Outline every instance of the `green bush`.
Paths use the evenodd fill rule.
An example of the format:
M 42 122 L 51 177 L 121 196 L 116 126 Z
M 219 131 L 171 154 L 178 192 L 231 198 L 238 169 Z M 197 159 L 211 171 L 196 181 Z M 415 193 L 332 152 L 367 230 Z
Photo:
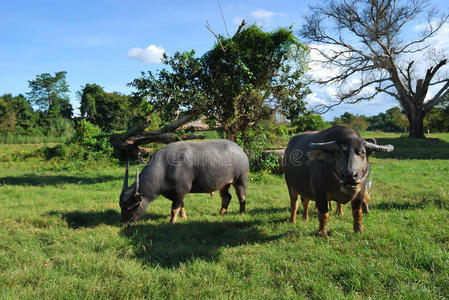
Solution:
M 274 124 L 270 122 L 266 122 L 257 127 L 247 131 L 243 134 L 239 135 L 237 142 L 244 150 L 249 159 L 251 171 L 260 171 L 266 173 L 272 173 L 280 169 L 280 163 L 279 158 L 273 153 L 264 152 L 264 150 L 275 148 L 285 147 L 289 140 L 293 129 L 290 126 Z
M 55 158 L 65 160 L 80 160 L 82 161 L 94 159 L 96 160 L 101 159 L 110 159 L 114 154 L 114 150 L 109 141 L 110 135 L 106 134 L 97 126 L 83 119 L 78 122 L 75 131 L 75 133 L 71 139 L 65 143 L 52 147 L 45 147 L 43 151 L 44 156 L 47 160 Z
M 113 154 L 113 149 L 109 141 L 109 135 L 104 133 L 98 126 L 93 124 L 83 119 L 78 122 L 73 138 L 68 144 L 78 144 L 87 151 L 93 153 L 111 155 Z

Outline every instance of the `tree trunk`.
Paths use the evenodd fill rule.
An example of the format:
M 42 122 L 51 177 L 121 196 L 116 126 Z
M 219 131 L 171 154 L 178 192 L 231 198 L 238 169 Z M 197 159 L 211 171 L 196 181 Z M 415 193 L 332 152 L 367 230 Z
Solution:
M 423 120 L 424 122 L 424 113 L 419 109 L 412 109 L 407 116 L 409 121 L 410 126 L 409 137 L 418 138 L 425 138 L 424 131 Z
M 233 132 L 228 132 L 230 131 L 226 132 L 226 138 L 231 141 L 236 142 L 237 136 L 237 134 Z
M 202 139 L 206 138 L 204 136 L 192 134 L 183 134 L 179 135 L 175 132 L 178 128 L 195 118 L 200 113 L 196 112 L 192 112 L 185 115 L 166 125 L 161 129 L 153 131 L 144 131 L 150 125 L 146 121 L 131 129 L 126 133 L 113 136 L 110 139 L 110 143 L 117 151 L 128 154 L 126 156 L 139 157 L 141 154 L 143 149 L 139 146 L 150 143 L 165 143 L 165 144 L 182 140 Z

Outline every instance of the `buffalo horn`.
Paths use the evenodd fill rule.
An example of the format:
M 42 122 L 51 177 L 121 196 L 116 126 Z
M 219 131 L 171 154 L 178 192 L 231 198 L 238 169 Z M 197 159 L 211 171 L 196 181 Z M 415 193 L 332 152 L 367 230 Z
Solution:
M 136 183 L 135 192 L 136 196 L 138 194 L 139 184 L 139 179 L 138 168 L 136 168 Z
M 333 150 L 338 149 L 338 146 L 336 141 L 328 141 L 330 142 L 316 143 L 310 143 L 308 147 L 308 150 Z
M 123 190 L 126 190 L 128 187 L 128 179 L 129 167 L 129 163 L 128 161 L 127 165 L 124 178 L 123 186 Z
M 383 152 L 391 152 L 394 150 L 394 146 L 392 145 L 379 145 L 368 142 L 365 143 L 365 148 L 372 151 Z

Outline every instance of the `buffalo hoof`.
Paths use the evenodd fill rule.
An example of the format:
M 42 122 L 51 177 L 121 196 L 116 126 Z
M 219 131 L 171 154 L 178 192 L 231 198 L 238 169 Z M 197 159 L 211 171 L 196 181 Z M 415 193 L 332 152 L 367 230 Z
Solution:
M 321 237 L 328 237 L 328 235 L 327 231 L 319 230 L 318 229 L 317 235 Z
M 219 214 L 223 216 L 225 214 L 227 210 L 226 208 L 221 208 L 220 213 Z
M 359 227 L 361 228 L 353 228 L 355 233 L 362 233 L 363 231 L 363 227 Z
M 369 205 L 365 203 L 363 203 L 362 206 L 362 212 L 365 214 L 369 214 Z

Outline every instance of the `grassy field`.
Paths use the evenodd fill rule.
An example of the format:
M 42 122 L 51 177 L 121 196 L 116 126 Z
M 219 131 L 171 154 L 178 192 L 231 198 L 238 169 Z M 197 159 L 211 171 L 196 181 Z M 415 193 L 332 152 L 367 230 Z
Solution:
M 36 145 L 1 145 L 0 164 L 0 299 L 59 298 L 79 299 L 144 298 L 208 298 L 223 299 L 230 298 L 253 299 L 316 298 L 336 299 L 341 298 L 449 298 L 449 134 L 435 135 L 425 141 L 417 141 L 391 134 L 363 133 L 377 138 L 379 143 L 395 144 L 395 153 L 377 154 L 371 159 L 374 176 L 370 214 L 364 216 L 364 234 L 352 233 L 352 217 L 349 205 L 344 207 L 345 216 L 337 216 L 333 212 L 329 221 L 329 238 L 315 236 L 318 225 L 316 213 L 312 208 L 310 222 L 289 223 L 289 198 L 283 178 L 278 176 L 251 174 L 248 192 L 247 213 L 238 214 L 238 202 L 234 193 L 228 215 L 219 217 L 220 200 L 218 195 L 188 195 L 185 201 L 188 218 L 173 225 L 168 225 L 171 201 L 161 197 L 151 203 L 143 220 L 131 228 L 120 227 L 118 202 L 124 167 L 104 164 L 86 166 L 71 164 L 60 166 L 37 160 L 15 160 L 11 154 L 21 151 L 31 151 Z

